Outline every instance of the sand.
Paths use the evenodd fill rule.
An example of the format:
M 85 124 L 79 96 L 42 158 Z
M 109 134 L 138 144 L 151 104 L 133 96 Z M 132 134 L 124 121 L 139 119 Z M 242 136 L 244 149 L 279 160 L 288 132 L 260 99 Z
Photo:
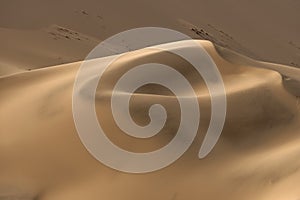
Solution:
M 59 3 L 30 0 L 22 2 L 11 0 L 4 2 L 0 9 L 0 108 L 0 199 L 43 200 L 92 199 L 160 199 L 183 200 L 187 199 L 274 200 L 299 199 L 300 162 L 298 158 L 300 154 L 300 138 L 298 133 L 300 128 L 299 69 L 295 67 L 300 65 L 299 50 L 299 1 L 234 1 L 192 1 L 188 3 L 180 1 L 146 2 L 142 1 L 81 1 L 63 1 Z M 82 144 L 75 128 L 72 113 L 72 94 L 74 81 L 81 62 L 90 50 L 102 40 L 120 31 L 139 26 L 162 26 L 183 32 L 198 40 L 205 48 L 213 59 L 222 75 L 227 95 L 227 117 L 221 137 L 214 149 L 204 160 L 197 157 L 209 120 L 211 107 L 206 86 L 192 71 L 186 70 L 186 65 L 179 59 L 165 59 L 163 52 L 153 54 L 139 50 L 113 67 L 106 73 L 105 80 L 114 80 L 119 76 L 123 66 L 136 63 L 138 59 L 146 60 L 153 57 L 174 66 L 186 74 L 196 88 L 201 111 L 201 125 L 195 141 L 185 154 L 171 166 L 153 173 L 143 174 L 127 174 L 108 168 L 93 158 Z M 154 93 L 155 85 L 141 89 L 133 98 L 131 104 L 133 119 L 140 124 L 146 124 L 149 120 L 146 108 L 154 102 L 165 105 L 172 119 L 158 136 L 145 143 L 123 135 L 112 120 L 107 105 L 110 88 L 97 88 L 96 103 L 97 116 L 105 119 L 104 126 L 117 134 L 107 136 L 114 142 L 125 149 L 141 152 L 152 150 L 161 147 L 173 138 L 172 132 L 178 125 L 178 103 L 169 92 L 160 88 L 160 92 Z
M 0 10 L 0 41 L 1 45 L 0 56 L 0 76 L 16 72 L 20 70 L 26 70 L 83 60 L 89 51 L 101 41 L 119 32 L 138 27 L 152 26 L 170 28 L 186 34 L 195 39 L 207 39 L 215 43 L 256 59 L 292 66 L 300 66 L 300 60 L 299 17 L 300 2 L 294 0 L 275 0 L 271 2 L 267 1 L 253 1 L 243 0 L 239 1 L 231 0 L 224 2 L 216 0 L 208 1 L 202 0 L 183 2 L 178 0 L 150 1 L 141 1 L 129 0 L 125 1 L 111 0 L 96 0 L 78 1 L 64 0 L 59 2 L 31 0 L 24 2 L 17 0 L 2 0 Z M 66 29 L 67 31 L 56 30 L 57 26 Z M 81 37 L 72 37 L 77 33 Z
M 299 99 L 284 88 L 281 75 L 275 71 L 257 68 L 253 66 L 239 65 L 230 63 L 220 56 L 210 42 L 204 41 L 198 41 L 203 44 L 214 60 L 222 74 L 227 92 L 228 108 L 225 127 L 220 140 L 211 154 L 201 161 L 196 157 L 207 126 L 206 122 L 209 117 L 209 103 L 204 83 L 198 82 L 199 100 L 202 110 L 202 125 L 195 141 L 189 150 L 177 161 L 171 166 L 159 171 L 147 174 L 135 175 L 118 172 L 102 165 L 89 154 L 81 143 L 75 129 L 71 105 L 73 84 L 80 62 L 41 69 L 1 78 L 0 83 L 1 99 L 1 143 L 0 148 L 1 166 L 0 185 L 4 192 L 3 196 L 11 190 L 14 196 L 21 196 L 38 197 L 38 199 L 80 199 L 84 198 L 95 199 L 101 198 L 114 199 L 128 199 L 132 198 L 149 199 L 186 199 L 202 197 L 208 199 L 216 199 L 224 197 L 232 199 L 283 199 L 288 195 L 295 198 L 300 195 L 297 185 L 299 175 L 297 158 L 299 154 L 299 137 L 297 133 L 299 126 Z M 164 132 L 165 136 L 156 138 L 151 144 L 143 145 L 135 140 L 131 141 L 126 138 L 117 140 L 124 148 L 142 151 L 154 148 L 172 138 L 172 127 L 177 125 L 173 123 Z M 96 100 L 97 114 L 108 118 L 107 126 L 113 128 L 114 126 L 105 112 L 105 94 L 100 93 L 100 99 Z M 154 99 L 137 96 L 134 102 L 135 108 L 132 114 L 145 118 L 145 113 L 140 113 L 139 107 L 151 103 Z M 176 104 L 170 95 L 163 95 L 155 101 L 167 101 L 172 107 Z M 107 74 L 108 79 L 117 76 L 120 65 L 110 70 Z M 138 54 L 147 60 L 148 54 L 142 52 Z M 128 58 L 126 62 L 134 62 L 138 57 Z M 176 117 L 176 111 L 171 110 L 170 115 Z M 193 79 L 191 72 L 188 77 Z

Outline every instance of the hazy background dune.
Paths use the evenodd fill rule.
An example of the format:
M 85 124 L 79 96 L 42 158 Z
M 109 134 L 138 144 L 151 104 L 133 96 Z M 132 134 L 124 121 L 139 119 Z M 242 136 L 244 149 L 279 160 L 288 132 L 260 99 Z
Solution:
M 180 31 L 194 38 L 207 39 L 213 42 L 257 59 L 294 66 L 299 66 L 300 61 L 299 16 L 300 2 L 296 0 L 251 1 L 245 0 L 237 1 L 233 0 L 221 1 L 192 0 L 188 1 L 175 0 L 155 1 L 144 1 L 130 0 L 124 1 L 112 0 L 101 0 L 73 1 L 69 0 L 55 1 L 48 1 L 30 0 L 26 1 L 12 0 L 1 0 L 0 15 L 1 70 L 1 74 L 8 74 L 19 70 L 36 68 L 83 60 L 88 52 L 101 41 L 112 35 L 131 28 L 150 26 L 155 26 L 169 28 Z M 57 30 L 57 26 L 64 28 Z

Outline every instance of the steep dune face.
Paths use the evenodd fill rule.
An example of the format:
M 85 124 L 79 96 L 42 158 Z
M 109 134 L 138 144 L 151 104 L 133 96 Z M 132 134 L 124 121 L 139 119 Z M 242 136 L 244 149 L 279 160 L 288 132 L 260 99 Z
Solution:
M 133 96 L 130 102 L 130 109 L 133 120 L 139 125 L 149 124 L 148 107 L 154 103 L 159 103 L 165 106 L 168 116 L 168 121 L 158 136 L 145 141 L 126 136 L 118 128 L 112 118 L 109 102 L 111 91 L 110 83 L 114 83 L 122 73 L 142 61 L 155 60 L 173 67 L 184 75 L 192 84 L 197 94 L 201 113 L 200 128 L 193 144 L 183 156 L 170 166 L 156 172 L 137 175 L 122 173 L 109 168 L 94 159 L 83 146 L 77 134 L 72 115 L 72 93 L 75 77 L 81 63 L 77 62 L 18 74 L 1 78 L 0 85 L 0 111 L 0 199 L 14 198 L 23 199 L 113 199 L 226 199 L 234 200 L 247 199 L 270 200 L 300 198 L 300 194 L 297 183 L 300 179 L 298 156 L 300 152 L 299 121 L 300 104 L 298 98 L 284 87 L 281 75 L 275 71 L 245 64 L 221 57 L 209 41 L 199 41 L 211 56 L 222 74 L 227 96 L 227 113 L 225 125 L 220 140 L 206 159 L 199 159 L 197 155 L 209 123 L 211 106 L 208 91 L 203 81 L 183 59 L 161 51 L 151 52 L 140 50 L 130 53 L 109 68 L 99 83 L 95 99 L 98 118 L 111 135 L 107 136 L 116 144 L 125 149 L 138 152 L 145 152 L 162 147 L 174 137 L 180 119 L 177 100 L 172 92 L 157 85 L 148 85 L 141 88 Z

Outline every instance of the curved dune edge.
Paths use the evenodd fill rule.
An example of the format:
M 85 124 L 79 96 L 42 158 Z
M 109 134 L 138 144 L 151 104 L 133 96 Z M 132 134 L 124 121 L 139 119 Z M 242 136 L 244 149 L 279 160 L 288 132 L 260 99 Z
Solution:
M 279 64 L 265 62 L 261 61 L 257 61 L 248 57 L 242 55 L 225 48 L 215 45 L 216 49 L 219 55 L 223 58 L 229 62 L 232 62 L 233 64 L 254 66 L 259 68 L 268 69 L 276 71 L 282 75 L 283 77 L 283 82 L 286 87 L 286 89 L 292 93 L 297 96 L 300 96 L 300 69 L 295 67 L 288 66 Z
M 30 71 L 0 78 L 0 102 L 0 161 L 0 198 L 14 197 L 18 199 L 97 199 L 101 198 L 110 199 L 192 199 L 197 198 L 210 199 L 251 200 L 256 199 L 261 200 L 297 199 L 300 195 L 297 183 L 300 177 L 298 156 L 300 152 L 300 139 L 297 131 L 300 127 L 299 120 L 300 103 L 298 98 L 284 86 L 282 78 L 276 70 L 286 76 L 295 74 L 284 71 L 282 66 L 242 60 L 218 54 L 213 44 L 207 41 L 199 41 L 211 56 L 222 74 L 227 94 L 227 117 L 223 133 L 217 145 L 207 158 L 199 161 L 197 154 L 203 139 L 209 117 L 210 104 L 204 83 L 195 78 L 191 73 L 187 74 L 199 90 L 198 95 L 203 123 L 193 144 L 183 157 L 170 166 L 157 172 L 139 175 L 125 174 L 109 169 L 95 160 L 85 149 L 77 136 L 72 117 L 72 88 L 80 62 Z M 142 124 L 147 122 L 147 114 L 139 111 L 154 100 L 176 107 L 172 95 L 146 93 L 150 90 L 146 88 L 133 98 L 134 109 L 132 112 L 133 118 Z M 168 133 L 152 140 L 152 143 L 145 143 L 123 136 L 109 136 L 115 142 L 128 149 L 148 150 L 159 147 L 172 138 L 172 131 L 175 125 L 171 125 L 161 133 Z M 98 117 L 106 112 L 105 103 L 109 91 L 101 92 L 100 87 L 97 93 L 96 106 Z M 111 78 L 118 73 L 118 65 L 114 70 L 109 70 L 106 77 Z M 176 119 L 177 110 L 170 110 L 169 115 Z M 149 54 L 137 51 L 138 55 L 146 59 Z M 106 126 L 118 131 L 107 119 Z M 277 66 L 272 70 L 263 68 L 267 66 Z M 134 62 L 134 57 L 126 62 Z M 160 58 L 159 52 L 156 56 Z

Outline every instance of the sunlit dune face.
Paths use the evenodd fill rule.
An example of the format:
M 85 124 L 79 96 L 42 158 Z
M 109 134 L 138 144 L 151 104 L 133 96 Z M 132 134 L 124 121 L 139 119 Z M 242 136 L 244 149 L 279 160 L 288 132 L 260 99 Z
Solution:
M 129 136 L 120 129 L 115 122 L 111 110 L 111 100 L 112 92 L 116 83 L 124 73 L 136 66 L 148 63 L 159 63 L 173 67 L 186 77 L 187 77 L 192 84 L 200 99 L 202 95 L 201 104 L 199 101 L 199 106 L 203 109 L 201 114 L 203 119 L 201 126 L 207 129 L 209 117 L 210 117 L 210 103 L 207 89 L 201 76 L 198 74 L 193 66 L 183 59 L 169 52 L 164 52 L 161 50 L 144 50 L 136 52 L 130 53 L 123 56 L 110 65 L 108 69 L 103 75 L 100 81 L 97 89 L 96 98 L 97 103 L 96 106 L 97 113 L 99 118 L 104 119 L 100 116 L 105 116 L 105 121 L 99 120 L 106 133 L 109 133 L 108 137 L 116 144 L 121 147 L 132 152 L 149 152 L 160 148 L 164 146 L 172 140 L 178 129 L 180 121 L 180 110 L 179 103 L 174 93 L 169 89 L 158 84 L 147 84 L 137 89 L 134 95 L 132 95 L 129 107 L 133 119 L 138 125 L 143 126 L 147 125 L 150 121 L 149 114 L 149 109 L 152 104 L 160 104 L 166 109 L 168 117 L 165 125 L 157 135 L 146 140 L 137 139 Z M 122 91 L 118 91 L 118 95 L 131 95 Z
M 283 86 L 281 77 L 277 72 L 248 66 L 234 64 L 219 56 L 210 42 L 199 41 L 209 53 L 221 72 L 227 95 L 227 113 L 225 125 L 220 139 L 211 153 L 204 159 L 198 159 L 198 152 L 209 124 L 211 105 L 207 88 L 202 78 L 187 61 L 171 53 L 158 50 L 140 50 L 129 53 L 116 60 L 105 72 L 98 84 L 95 102 L 98 120 L 113 143 L 129 151 L 136 152 L 147 152 L 160 148 L 172 140 L 180 122 L 180 111 L 177 99 L 168 88 L 154 84 L 149 84 L 139 88 L 130 99 L 130 113 L 134 122 L 142 126 L 149 123 L 148 111 L 151 105 L 160 104 L 164 106 L 168 116 L 165 126 L 156 136 L 144 140 L 131 137 L 123 133 L 113 119 L 110 103 L 113 87 L 122 74 L 135 66 L 145 63 L 156 62 L 171 66 L 187 78 L 196 92 L 201 113 L 199 131 L 192 145 L 180 159 L 164 169 L 150 173 L 140 174 L 123 173 L 105 166 L 88 152 L 79 139 L 72 117 L 72 93 L 73 85 L 80 63 L 72 64 L 30 72 L 0 79 L 0 96 L 6 97 L 0 99 L 1 108 L 0 113 L 0 199 L 16 196 L 20 199 L 60 200 L 65 199 L 162 199 L 182 200 L 187 199 L 213 199 L 248 200 L 258 199 L 271 200 L 288 199 L 297 200 L 300 196 L 300 191 L 296 183 L 300 178 L 298 157 L 300 150 L 298 132 L 299 128 L 299 105 L 297 97 L 287 91 Z M 3 191 L 13 191 L 8 194 Z

